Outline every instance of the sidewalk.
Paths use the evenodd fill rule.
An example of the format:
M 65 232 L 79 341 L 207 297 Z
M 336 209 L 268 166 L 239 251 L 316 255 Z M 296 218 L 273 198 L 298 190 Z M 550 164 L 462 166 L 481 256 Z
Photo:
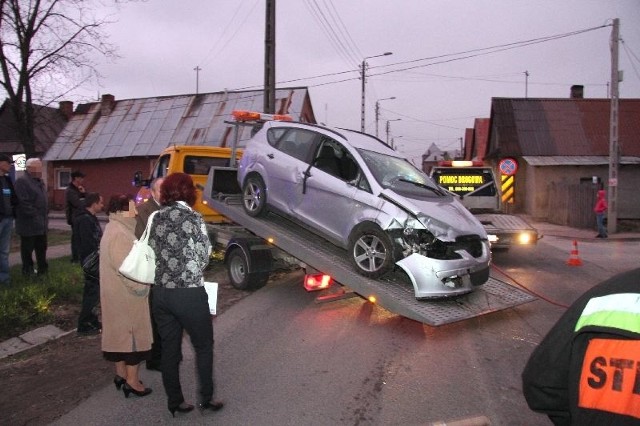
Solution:
M 571 228 L 566 226 L 552 224 L 545 222 L 537 222 L 529 218 L 525 218 L 532 226 L 536 228 L 541 236 L 550 236 L 581 241 L 597 241 L 605 243 L 615 241 L 640 241 L 640 232 L 631 232 L 617 233 L 611 236 L 607 239 L 597 239 L 595 230 Z M 0 343 L 0 359 L 12 355 L 74 332 L 76 330 L 64 331 L 52 325 L 48 325 L 23 334 L 19 336 Z M 47 248 L 47 258 L 56 258 L 70 255 L 70 245 L 60 245 Z M 11 253 L 9 261 L 12 266 L 20 263 L 20 252 L 15 253 Z M 49 215 L 50 219 L 64 219 L 64 213 L 53 213 Z M 100 220 L 106 222 L 106 215 L 100 217 Z M 61 228 L 68 227 L 66 223 L 62 225 L 58 224 Z

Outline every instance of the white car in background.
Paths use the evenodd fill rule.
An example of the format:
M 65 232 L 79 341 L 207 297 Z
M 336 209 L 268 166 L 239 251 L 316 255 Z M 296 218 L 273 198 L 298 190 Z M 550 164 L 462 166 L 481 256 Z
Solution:
M 270 211 L 284 216 L 302 225 L 347 251 L 348 256 L 356 271 L 367 277 L 378 278 L 396 268 L 404 270 L 413 285 L 416 299 L 437 298 L 468 293 L 489 279 L 490 247 L 484 227 L 457 199 L 444 191 L 405 158 L 378 139 L 358 132 L 293 122 L 268 121 L 247 143 L 238 168 L 238 181 L 243 193 L 243 206 L 247 214 L 256 217 Z

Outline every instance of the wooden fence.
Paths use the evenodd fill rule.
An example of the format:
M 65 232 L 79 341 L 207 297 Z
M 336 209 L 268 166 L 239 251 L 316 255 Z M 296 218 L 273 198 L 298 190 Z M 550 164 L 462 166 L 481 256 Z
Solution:
M 595 229 L 595 225 L 596 221 L 593 209 L 596 199 L 596 190 L 594 190 L 593 183 L 584 181 L 579 184 L 568 184 L 564 182 L 553 182 L 548 185 L 548 209 L 547 220 L 551 223 L 579 228 L 590 228 Z

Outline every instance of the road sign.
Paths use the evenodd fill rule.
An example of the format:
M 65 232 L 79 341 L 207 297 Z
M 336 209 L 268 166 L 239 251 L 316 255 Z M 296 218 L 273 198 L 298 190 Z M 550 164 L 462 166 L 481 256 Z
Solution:
M 515 159 L 511 158 L 505 158 L 501 160 L 500 161 L 498 166 L 501 173 L 502 174 L 508 176 L 512 176 L 516 174 L 518 167 L 517 161 Z

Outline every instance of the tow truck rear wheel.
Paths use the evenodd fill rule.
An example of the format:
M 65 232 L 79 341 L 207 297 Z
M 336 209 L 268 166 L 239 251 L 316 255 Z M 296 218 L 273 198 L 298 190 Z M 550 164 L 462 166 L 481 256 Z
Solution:
M 264 182 L 259 175 L 251 175 L 246 178 L 243 187 L 243 208 L 248 215 L 254 217 L 258 217 L 266 214 L 266 191 Z
M 372 224 L 365 224 L 356 230 L 349 240 L 349 245 L 350 261 L 361 275 L 372 278 L 377 278 L 391 270 L 393 266 L 393 243 L 387 234 L 376 225 Z
M 256 290 L 262 287 L 267 283 L 269 276 L 268 272 L 249 273 L 249 262 L 243 250 L 239 248 L 235 248 L 228 253 L 226 263 L 229 280 L 234 288 L 247 291 Z

